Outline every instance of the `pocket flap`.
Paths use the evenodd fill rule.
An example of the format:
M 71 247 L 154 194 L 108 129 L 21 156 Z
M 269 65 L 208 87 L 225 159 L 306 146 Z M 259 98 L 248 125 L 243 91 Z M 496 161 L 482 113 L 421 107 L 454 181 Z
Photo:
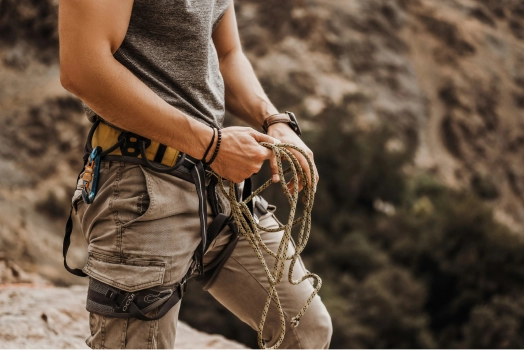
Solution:
M 132 292 L 157 286 L 163 283 L 165 271 L 165 263 L 155 261 L 133 260 L 120 261 L 109 257 L 98 257 L 90 253 L 86 264 L 82 271 L 94 279 L 128 292 Z

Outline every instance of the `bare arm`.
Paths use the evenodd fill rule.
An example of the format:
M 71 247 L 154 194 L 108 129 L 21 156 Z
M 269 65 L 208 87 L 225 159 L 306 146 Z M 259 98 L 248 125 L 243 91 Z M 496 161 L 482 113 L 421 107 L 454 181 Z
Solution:
M 213 34 L 213 39 L 220 62 L 220 70 L 224 80 L 226 89 L 226 107 L 232 113 L 255 127 L 260 128 L 267 117 L 278 112 L 267 96 L 258 80 L 250 63 L 243 53 L 239 37 L 233 2 L 231 1 L 231 5 Z M 278 123 L 270 126 L 268 130 L 269 135 L 283 142 L 297 145 L 306 151 L 311 159 L 313 159 L 313 153 L 287 124 Z M 275 182 L 279 180 L 276 160 L 272 157 L 271 162 L 272 177 Z M 308 175 L 309 167 L 307 162 L 301 154 L 293 151 Z M 314 170 L 318 181 L 318 173 L 315 166 Z
M 164 101 L 113 57 L 113 53 L 118 49 L 124 39 L 129 23 L 134 0 L 109 1 L 105 0 L 61 0 L 59 7 L 59 21 L 61 81 L 64 87 L 80 98 L 96 112 L 114 125 L 162 143 L 198 158 L 202 157 L 212 137 L 212 129 L 188 116 Z M 271 156 L 267 149 L 258 145 L 259 141 L 272 142 L 273 139 L 248 128 L 226 128 L 223 133 L 223 140 L 218 157 L 212 167 L 218 174 L 234 181 L 239 182 L 257 171 L 265 159 Z
M 242 51 L 237 25 L 233 2 L 232 0 L 230 6 L 220 23 L 213 33 L 213 39 L 220 62 L 220 70 L 225 83 L 226 108 L 233 114 L 247 122 L 255 127 L 260 128 L 264 121 L 264 119 L 270 115 L 278 113 L 278 111 L 270 101 L 259 82 L 249 61 Z

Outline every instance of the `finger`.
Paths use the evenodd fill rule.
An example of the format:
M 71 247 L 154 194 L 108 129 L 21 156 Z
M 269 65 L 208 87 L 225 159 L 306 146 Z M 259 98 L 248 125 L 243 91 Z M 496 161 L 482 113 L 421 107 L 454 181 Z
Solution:
M 272 149 L 268 148 L 264 146 L 259 146 L 265 149 L 265 159 L 269 159 L 270 161 L 275 158 L 275 155 Z M 275 145 L 280 143 L 280 140 L 274 138 L 270 138 L 270 141 L 267 143 L 270 143 L 275 144 Z M 276 166 L 275 169 L 278 169 Z M 268 141 L 264 141 L 262 142 L 266 142 Z M 275 161 L 276 163 L 276 160 Z
M 273 184 L 274 183 L 276 183 L 280 181 L 280 178 L 279 173 L 277 160 L 275 155 L 273 154 L 271 158 L 270 159 L 270 169 L 272 176 L 271 176 Z
M 287 183 L 287 187 L 291 194 L 292 195 L 294 194 L 297 186 L 296 187 L 295 182 L 293 179 Z M 300 192 L 301 191 L 303 187 L 300 181 L 299 180 L 298 188 L 298 192 Z
M 319 180 L 319 175 L 318 170 L 315 163 L 314 165 L 313 163 L 315 176 L 316 179 L 315 188 L 313 189 L 316 194 L 316 188 L 318 184 Z
M 296 151 L 295 155 L 307 178 L 308 184 L 311 185 L 312 183 L 311 174 L 311 170 L 309 166 L 309 164 L 306 159 L 301 153 L 297 152 Z

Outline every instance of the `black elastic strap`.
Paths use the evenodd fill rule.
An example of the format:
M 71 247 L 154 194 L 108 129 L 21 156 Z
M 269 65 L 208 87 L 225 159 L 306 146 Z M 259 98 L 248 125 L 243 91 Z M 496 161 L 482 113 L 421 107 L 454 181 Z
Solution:
M 214 240 L 228 223 L 229 219 L 230 221 L 230 216 L 222 213 L 219 213 L 214 219 L 208 227 L 207 240 L 208 246 Z M 210 247 L 206 246 L 206 250 Z
M 218 180 L 216 176 L 211 176 L 210 179 L 209 183 L 207 187 L 207 195 L 208 201 L 211 207 L 213 216 L 217 216 L 221 211 L 221 206 L 220 206 L 217 194 L 217 188 Z
M 140 140 L 139 143 L 139 147 L 140 153 L 144 162 L 148 165 L 146 166 L 149 167 L 155 171 L 157 172 L 164 173 L 170 173 L 177 169 L 180 166 L 181 162 L 177 161 L 174 165 L 170 167 L 164 166 L 158 166 L 154 164 L 147 158 L 146 151 L 146 143 L 144 140 Z
M 175 290 L 171 296 L 160 308 L 157 313 L 154 317 L 148 317 L 137 307 L 135 303 L 131 302 L 129 308 L 129 317 L 138 319 L 144 321 L 152 321 L 160 319 L 168 313 L 172 307 L 176 305 L 182 298 L 185 292 L 187 281 L 184 281 L 184 283 L 179 285 Z
M 163 144 L 159 144 L 159 146 L 156 154 L 153 161 L 157 163 L 162 163 L 163 158 L 167 149 L 167 146 Z
M 147 300 L 152 295 L 156 297 L 170 290 L 159 291 L 151 289 L 147 289 L 131 292 L 127 292 L 91 278 L 87 298 L 87 310 L 99 314 L 113 318 L 134 318 L 145 321 L 151 321 L 160 319 L 167 314 L 167 312 L 181 300 L 187 289 L 187 282 L 193 274 L 195 270 L 195 264 L 192 264 L 183 278 L 181 282 L 176 285 L 168 298 L 161 302 L 161 306 L 155 307 L 155 301 Z M 147 313 L 155 309 L 159 311 L 152 317 L 146 316 Z M 99 306 L 92 308 L 93 303 Z M 92 286 L 94 280 L 97 286 Z
M 252 182 L 251 178 L 247 178 L 244 182 L 244 185 L 242 195 L 242 201 L 243 201 L 249 197 L 252 193 Z M 251 214 L 253 215 L 254 211 L 254 204 L 252 199 L 251 201 L 247 203 L 247 205 L 249 209 Z
M 195 257 L 197 261 L 199 273 L 202 274 L 204 273 L 203 268 L 203 257 L 205 252 L 205 248 L 207 243 L 207 202 L 205 194 L 205 173 L 204 166 L 201 161 L 198 161 L 191 170 L 191 174 L 193 178 L 196 188 L 199 201 L 199 206 L 198 210 L 200 221 L 202 244 L 202 248 L 195 251 Z

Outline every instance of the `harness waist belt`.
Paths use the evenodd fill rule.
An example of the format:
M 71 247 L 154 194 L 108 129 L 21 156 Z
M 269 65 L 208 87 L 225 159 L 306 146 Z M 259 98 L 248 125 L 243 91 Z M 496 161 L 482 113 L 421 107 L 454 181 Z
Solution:
M 107 156 L 127 156 L 131 157 L 142 158 L 140 150 L 140 141 L 145 140 L 145 147 L 146 158 L 150 161 L 161 164 L 170 168 L 175 165 L 180 155 L 179 151 L 175 149 L 132 133 L 121 130 L 102 120 L 95 126 L 91 141 L 92 148 L 99 146 L 104 150 L 109 149 L 120 141 L 125 138 L 121 145 Z

